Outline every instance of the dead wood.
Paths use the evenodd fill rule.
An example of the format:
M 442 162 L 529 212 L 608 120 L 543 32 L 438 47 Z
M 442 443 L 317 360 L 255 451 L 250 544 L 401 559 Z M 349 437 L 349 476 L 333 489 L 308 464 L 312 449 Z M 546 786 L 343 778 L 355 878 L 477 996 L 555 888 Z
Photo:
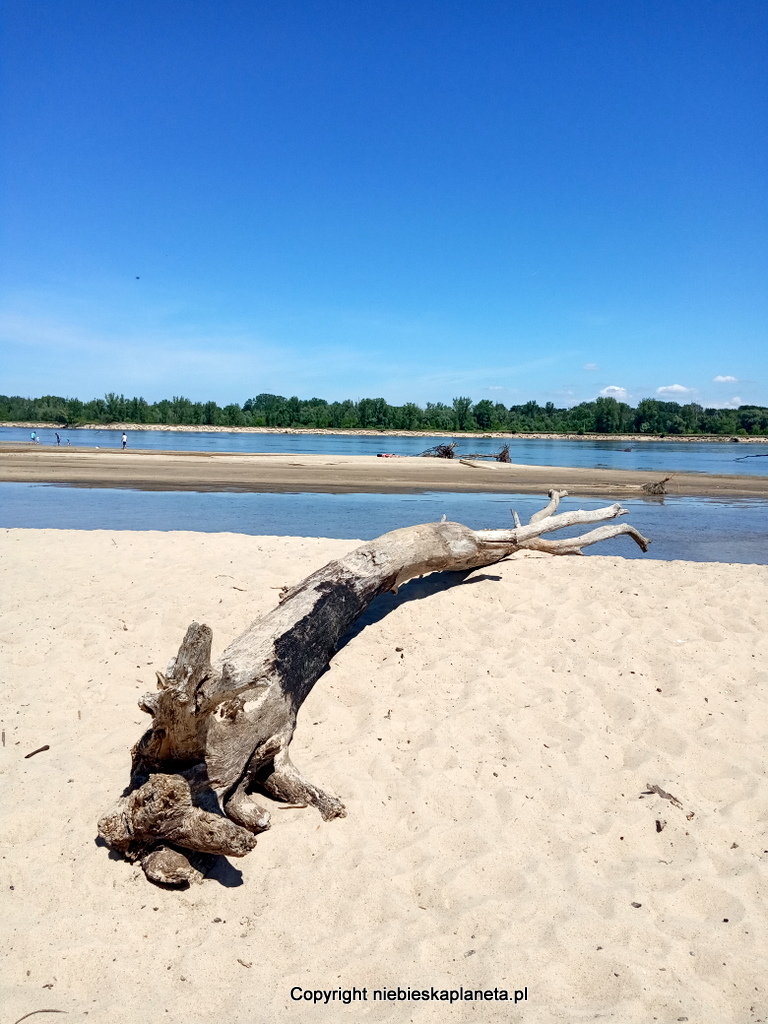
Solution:
M 29 753 L 25 755 L 25 759 L 29 759 L 39 753 L 49 750 L 50 746 L 47 744 L 37 748 Z
M 672 476 L 668 476 L 659 481 L 645 484 L 642 487 L 643 492 L 650 495 L 663 495 L 667 493 L 666 488 L 666 483 L 673 478 Z
M 670 793 L 664 790 L 658 784 L 646 784 L 646 790 L 642 795 L 648 795 L 655 794 L 671 802 L 676 807 L 683 809 L 683 804 L 679 799 Z
M 464 464 L 471 465 L 463 460 L 490 460 L 508 464 L 511 463 L 509 444 L 505 444 L 497 453 L 468 453 L 461 455 L 460 461 Z
M 420 457 L 428 457 L 448 459 L 455 459 L 456 441 L 448 443 L 441 443 L 430 448 L 420 453 Z
M 157 692 L 142 697 L 140 707 L 152 717 L 152 724 L 133 749 L 129 786 L 114 808 L 98 822 L 101 839 L 130 860 L 140 860 L 148 879 L 162 884 L 181 885 L 203 876 L 214 855 L 244 856 L 256 845 L 255 835 L 270 826 L 270 815 L 254 795 L 260 791 L 290 806 L 314 805 L 326 821 L 346 814 L 343 803 L 305 778 L 290 760 L 289 751 L 299 709 L 319 677 L 326 671 L 341 639 L 377 595 L 396 589 L 411 578 L 438 571 L 467 571 L 496 563 L 518 550 L 531 549 L 557 554 L 582 554 L 582 548 L 619 535 L 629 535 L 645 552 L 649 541 L 627 524 L 604 525 L 573 538 L 549 540 L 541 536 L 567 527 L 613 520 L 627 513 L 618 503 L 595 511 L 577 510 L 556 514 L 564 491 L 552 491 L 548 505 L 523 526 L 516 515 L 514 529 L 474 531 L 458 523 L 440 522 L 393 531 L 324 566 L 280 596 L 279 606 L 254 622 L 212 663 L 210 627 L 192 622 L 166 673 L 157 673 Z

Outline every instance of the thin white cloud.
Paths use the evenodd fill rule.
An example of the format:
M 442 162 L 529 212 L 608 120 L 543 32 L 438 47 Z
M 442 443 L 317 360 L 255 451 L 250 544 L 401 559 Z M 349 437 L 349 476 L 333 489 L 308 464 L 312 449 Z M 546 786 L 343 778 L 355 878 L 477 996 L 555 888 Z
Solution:
M 600 390 L 599 394 L 603 397 L 612 397 L 618 399 L 626 399 L 628 396 L 628 392 L 624 387 L 613 385 L 609 385 Z
M 591 363 L 585 363 L 581 369 L 589 371 L 594 371 L 599 369 L 598 364 L 590 362 Z
M 679 384 L 674 384 L 672 385 L 659 387 L 655 390 L 657 394 L 684 394 L 693 392 L 696 389 L 689 388 Z
M 732 383 L 737 381 L 736 377 L 729 375 L 718 375 L 713 378 L 713 382 L 722 383 Z
M 253 332 L 225 327 L 215 333 L 197 333 L 183 328 L 158 330 L 150 337 L 129 329 L 119 335 L 108 335 L 75 325 L 31 317 L 5 315 L 0 318 L 0 362 L 4 363 L 7 393 L 31 394 L 56 393 L 77 395 L 82 398 L 116 389 L 129 393 L 141 393 L 150 400 L 173 393 L 186 394 L 195 400 L 214 398 L 218 401 L 244 400 L 239 391 L 258 382 L 261 390 L 292 394 L 299 387 L 318 390 L 332 382 L 345 392 L 350 386 L 346 378 L 338 383 L 339 375 L 368 370 L 369 362 L 352 346 L 324 345 L 308 356 L 292 346 L 264 340 Z M 347 397 L 328 392 L 328 398 Z
M 402 381 L 405 376 L 414 387 L 421 384 L 431 387 L 433 394 L 442 387 L 489 387 L 481 384 L 482 380 L 502 375 L 512 378 L 521 376 L 532 371 L 548 368 L 556 362 L 555 358 L 548 356 L 513 365 L 492 367 L 480 365 L 468 369 L 463 366 L 424 374 L 417 374 L 414 370 L 401 364 L 391 376 L 393 381 L 397 381 L 398 390 L 402 390 Z M 520 390 L 517 388 L 508 390 Z
M 194 400 L 243 401 L 253 390 L 287 394 L 319 394 L 331 401 L 357 394 L 381 394 L 394 404 L 422 396 L 424 401 L 450 400 L 452 396 L 492 387 L 500 400 L 509 401 L 521 388 L 484 385 L 489 378 L 520 378 L 552 366 L 557 360 L 550 355 L 507 366 L 446 364 L 448 368 L 425 373 L 419 360 L 391 362 L 383 348 L 343 342 L 317 344 L 309 354 L 290 340 L 277 340 L 236 324 L 224 324 L 215 330 L 197 331 L 185 324 L 160 324 L 149 334 L 129 324 L 122 330 L 100 330 L 97 326 L 72 319 L 8 313 L 0 316 L 0 363 L 3 367 L 3 390 L 10 394 L 37 394 L 58 393 L 86 398 L 112 390 L 142 395 L 152 402 L 176 392 Z
M 725 409 L 735 409 L 744 404 L 744 400 L 739 396 L 735 396 L 727 401 L 715 401 L 706 403 L 706 408 Z

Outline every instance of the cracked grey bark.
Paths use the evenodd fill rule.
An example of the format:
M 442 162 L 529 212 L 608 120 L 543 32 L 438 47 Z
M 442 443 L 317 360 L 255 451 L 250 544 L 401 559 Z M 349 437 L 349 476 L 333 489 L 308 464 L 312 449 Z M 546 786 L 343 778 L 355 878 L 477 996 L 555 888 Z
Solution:
M 289 751 L 299 709 L 319 677 L 325 672 L 340 640 L 377 595 L 396 590 L 409 579 L 433 572 L 470 570 L 492 564 L 523 548 L 559 554 L 580 554 L 583 547 L 626 533 L 645 551 L 649 541 L 628 524 L 603 525 L 576 538 L 545 540 L 541 536 L 568 526 L 600 522 L 627 514 L 618 503 L 592 512 L 578 510 L 557 515 L 558 504 L 565 491 L 549 491 L 549 504 L 526 524 L 507 530 L 472 530 L 458 523 L 427 524 L 390 532 L 327 564 L 284 594 L 276 608 L 252 623 L 225 651 L 217 662 L 211 663 L 211 629 L 193 622 L 165 675 L 158 673 L 158 692 L 144 696 L 139 706 L 153 717 L 152 725 L 133 748 L 130 785 L 113 809 L 98 822 L 99 834 L 109 845 L 132 860 L 140 859 L 149 879 L 166 884 L 182 884 L 200 876 L 210 855 L 244 856 L 256 845 L 255 835 L 269 827 L 270 817 L 251 792 L 258 787 L 276 799 L 315 806 L 326 821 L 346 814 L 342 802 L 303 777 L 290 760 Z

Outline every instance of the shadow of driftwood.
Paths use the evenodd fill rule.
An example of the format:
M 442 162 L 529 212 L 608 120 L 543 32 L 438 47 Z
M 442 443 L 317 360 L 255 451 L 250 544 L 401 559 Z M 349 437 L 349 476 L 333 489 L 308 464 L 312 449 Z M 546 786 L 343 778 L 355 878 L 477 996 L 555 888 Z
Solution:
M 467 578 L 475 569 L 455 572 L 450 571 L 435 573 L 412 580 L 400 588 L 398 594 L 388 593 L 380 596 L 374 600 L 366 611 L 358 618 L 350 629 L 342 638 L 337 649 L 341 650 L 367 627 L 378 622 L 395 609 L 412 601 L 421 600 L 456 587 L 487 581 L 501 581 L 501 576 L 484 573 Z
M 243 883 L 243 873 L 225 857 L 216 855 L 197 854 L 197 866 L 206 879 L 211 879 L 228 888 L 240 887 Z M 113 861 L 126 861 L 126 857 L 120 852 L 109 848 L 102 836 L 97 836 L 94 840 L 96 847 L 107 849 L 109 859 Z M 171 891 L 190 888 L 188 883 L 182 884 L 164 885 L 152 879 L 152 883 L 159 888 Z M 189 851 L 185 851 L 189 856 Z
M 241 870 L 237 868 L 224 856 L 217 856 L 212 866 L 206 873 L 206 878 L 214 880 L 223 886 L 229 888 L 240 887 L 243 883 L 243 875 Z

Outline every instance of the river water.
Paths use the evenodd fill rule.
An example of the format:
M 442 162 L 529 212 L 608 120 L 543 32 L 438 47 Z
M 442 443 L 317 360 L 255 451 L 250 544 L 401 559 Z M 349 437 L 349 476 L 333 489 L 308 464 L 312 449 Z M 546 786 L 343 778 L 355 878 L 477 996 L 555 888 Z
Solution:
M 546 502 L 544 496 L 434 492 L 418 494 L 296 494 L 134 491 L 121 489 L 68 487 L 45 484 L 0 484 L 0 528 L 34 528 L 227 532 L 253 534 L 368 539 L 397 528 L 447 518 L 475 528 L 504 528 L 512 525 L 511 508 L 517 509 L 523 521 Z M 708 499 L 669 497 L 660 499 L 626 499 L 622 503 L 630 512 L 626 519 L 653 541 L 647 556 L 626 536 L 586 550 L 590 554 L 620 554 L 626 557 L 768 564 L 768 501 L 753 499 Z M 768 474 L 768 458 L 736 459 L 743 454 L 759 454 L 758 446 L 691 442 L 624 442 L 536 440 L 510 439 L 512 461 L 530 464 L 757 475 Z M 418 453 L 445 438 L 188 432 L 130 431 L 128 447 L 160 450 L 251 452 L 281 452 L 299 454 L 375 454 L 383 449 L 405 455 Z M 120 447 L 121 430 L 60 431 L 62 439 L 78 446 Z M 496 452 L 503 442 L 498 439 L 474 436 L 457 439 L 463 453 Z M 0 427 L 0 441 L 29 441 L 28 429 Z M 600 507 L 600 501 L 565 498 L 560 509 Z M 55 443 L 54 430 L 39 431 L 42 444 Z
M 281 494 L 226 492 L 165 492 L 0 483 L 0 528 L 32 528 L 187 531 L 368 539 L 397 528 L 447 518 L 475 528 L 505 528 L 512 525 L 511 509 L 515 507 L 524 522 L 547 500 L 538 496 L 436 492 L 417 494 Z M 609 554 L 667 560 L 716 561 L 768 564 L 768 502 L 748 499 L 726 501 L 675 497 L 658 500 L 625 499 L 621 502 L 631 513 L 625 518 L 653 542 L 647 556 L 626 536 L 587 549 L 588 554 Z M 561 504 L 561 510 L 600 507 L 601 501 L 567 498 Z M 563 535 L 584 532 L 582 528 L 563 531 Z

